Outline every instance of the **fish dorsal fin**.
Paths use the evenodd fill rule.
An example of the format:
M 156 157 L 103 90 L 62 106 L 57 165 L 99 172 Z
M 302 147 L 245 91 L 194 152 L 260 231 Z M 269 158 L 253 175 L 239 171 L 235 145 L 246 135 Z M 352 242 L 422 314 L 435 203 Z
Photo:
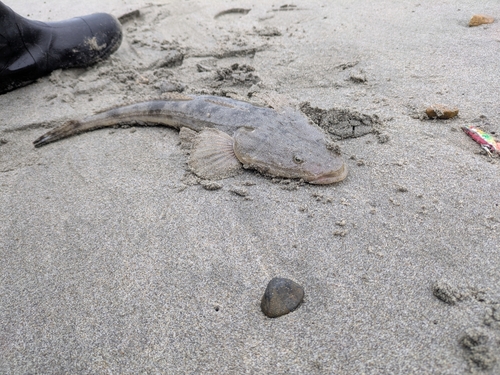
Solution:
M 206 102 L 220 106 L 221 106 L 234 109 L 239 109 L 238 107 L 234 105 L 234 103 L 231 104 L 222 100 L 222 99 L 217 100 L 217 99 L 208 98 L 204 100 Z
M 170 101 L 187 101 L 195 99 L 191 96 L 184 94 L 176 92 L 168 92 L 161 95 L 161 100 Z
M 275 110 L 280 115 L 282 120 L 282 124 L 290 126 L 297 123 L 303 123 L 305 118 L 308 123 L 307 117 L 301 111 L 297 109 L 297 104 L 295 100 L 293 101 L 281 94 L 274 92 L 264 92 L 256 94 L 257 97 L 265 102 L 269 106 Z
M 202 178 L 217 180 L 233 176 L 241 171 L 241 164 L 234 154 L 233 145 L 233 138 L 227 134 L 217 129 L 209 128 L 205 128 L 194 137 L 192 142 L 192 146 L 189 159 L 188 164 L 193 173 Z
M 193 100 L 193 97 L 186 94 L 175 92 L 170 92 L 163 94 L 159 97 L 153 97 L 148 99 L 138 100 L 131 100 L 121 103 L 117 106 L 116 104 L 112 106 L 106 107 L 94 112 L 94 114 L 98 114 L 106 112 L 122 107 L 138 104 L 144 103 L 148 101 L 155 101 L 159 100 L 168 101 L 186 101 Z
M 262 100 L 269 106 L 278 112 L 281 112 L 285 110 L 288 110 L 295 107 L 288 98 L 282 95 L 275 92 L 260 92 L 260 93 L 253 94 L 258 98 Z

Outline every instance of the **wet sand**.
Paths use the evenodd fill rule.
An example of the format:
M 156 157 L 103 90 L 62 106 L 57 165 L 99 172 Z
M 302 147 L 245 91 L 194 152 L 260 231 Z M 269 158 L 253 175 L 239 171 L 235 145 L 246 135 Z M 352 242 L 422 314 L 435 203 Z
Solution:
M 0 354 L 1 373 L 154 373 L 421 374 L 498 373 L 500 354 L 500 158 L 489 158 L 460 128 L 473 124 L 500 135 L 500 58 L 500 23 L 468 28 L 470 16 L 480 13 L 500 18 L 494 3 L 435 4 L 431 1 L 382 1 L 294 2 L 295 8 L 273 1 L 169 1 L 152 5 L 140 0 L 78 3 L 59 1 L 22 1 L 7 4 L 22 15 L 41 20 L 57 20 L 103 10 L 119 16 L 138 9 L 123 23 L 123 46 L 108 60 L 88 69 L 58 71 L 34 84 L 0 96 Z M 321 108 L 331 115 L 341 112 L 349 119 L 368 118 L 367 126 L 355 127 L 353 135 L 331 135 L 339 145 L 350 171 L 346 180 L 335 185 L 317 186 L 270 178 L 251 171 L 220 181 L 221 189 L 208 191 L 189 172 L 176 130 L 158 127 L 97 130 L 35 149 L 31 141 L 68 119 L 79 118 L 109 107 L 155 98 L 172 89 L 191 94 L 207 93 L 254 101 L 260 92 L 277 92 L 304 108 Z M 274 320 L 263 316 L 259 303 L 269 280 L 276 276 L 290 278 L 305 287 L 305 302 L 294 312 Z M 459 107 L 459 117 L 449 120 L 427 120 L 423 110 L 435 102 Z M 243 11 L 215 15 L 236 8 Z

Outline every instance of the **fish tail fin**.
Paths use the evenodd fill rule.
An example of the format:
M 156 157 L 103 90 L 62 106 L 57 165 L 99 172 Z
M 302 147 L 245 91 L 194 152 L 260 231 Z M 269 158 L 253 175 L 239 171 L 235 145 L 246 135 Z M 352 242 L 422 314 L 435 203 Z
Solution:
M 86 130 L 83 125 L 83 123 L 77 120 L 69 120 L 62 125 L 46 133 L 34 141 L 33 143 L 35 147 L 40 147 L 50 143 L 54 142 L 60 139 L 68 137 Z

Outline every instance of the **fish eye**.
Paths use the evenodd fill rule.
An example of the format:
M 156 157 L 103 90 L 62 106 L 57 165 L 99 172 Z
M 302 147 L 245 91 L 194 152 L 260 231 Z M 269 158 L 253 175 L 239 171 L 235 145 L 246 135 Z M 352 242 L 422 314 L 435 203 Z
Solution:
M 305 161 L 304 160 L 300 155 L 294 155 L 293 157 L 293 161 L 297 164 L 301 164 Z

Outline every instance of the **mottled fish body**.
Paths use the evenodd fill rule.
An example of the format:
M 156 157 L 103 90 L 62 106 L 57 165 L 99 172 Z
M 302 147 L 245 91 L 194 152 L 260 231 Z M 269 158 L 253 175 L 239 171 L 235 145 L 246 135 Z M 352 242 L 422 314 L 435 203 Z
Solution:
M 203 178 L 214 179 L 224 178 L 233 175 L 243 167 L 257 170 L 266 175 L 289 178 L 301 178 L 310 183 L 325 184 L 340 181 L 346 177 L 347 170 L 341 157 L 334 152 L 323 131 L 310 123 L 303 114 L 289 107 L 277 110 L 227 98 L 207 95 L 195 96 L 187 96 L 183 95 L 172 99 L 145 102 L 112 109 L 80 120 L 71 120 L 41 136 L 33 143 L 38 147 L 86 131 L 123 124 L 167 126 L 181 130 L 181 140 L 189 139 L 190 155 L 189 164 L 194 173 Z

